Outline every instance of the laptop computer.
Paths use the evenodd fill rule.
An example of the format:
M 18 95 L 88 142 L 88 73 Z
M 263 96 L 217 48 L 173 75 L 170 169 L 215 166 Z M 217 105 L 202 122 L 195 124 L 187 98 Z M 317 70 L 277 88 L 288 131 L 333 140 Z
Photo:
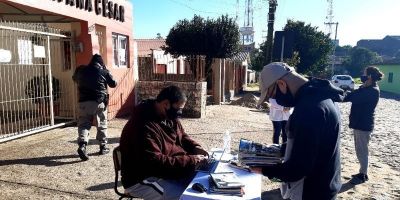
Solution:
M 216 169 L 218 163 L 221 159 L 222 158 L 225 151 L 225 149 L 221 154 L 218 159 L 215 159 L 214 156 L 215 152 L 212 152 L 211 156 L 205 161 L 207 162 L 202 162 L 198 165 L 196 167 L 196 171 L 199 171 L 211 173 L 211 171 Z

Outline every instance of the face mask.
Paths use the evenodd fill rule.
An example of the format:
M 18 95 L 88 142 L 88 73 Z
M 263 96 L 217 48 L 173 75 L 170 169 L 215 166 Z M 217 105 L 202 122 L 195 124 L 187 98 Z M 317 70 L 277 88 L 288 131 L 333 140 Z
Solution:
M 168 109 L 166 113 L 167 113 L 167 115 L 168 119 L 173 120 L 174 120 L 182 116 L 182 109 L 177 109 L 171 106 L 170 109 Z
M 276 93 L 275 98 L 278 104 L 285 107 L 294 107 L 295 105 L 295 101 L 294 97 L 288 88 L 286 94 L 283 94 L 280 90 L 278 86 L 276 89 Z
M 360 78 L 361 82 L 364 83 L 368 80 L 368 76 L 364 75 L 363 74 Z

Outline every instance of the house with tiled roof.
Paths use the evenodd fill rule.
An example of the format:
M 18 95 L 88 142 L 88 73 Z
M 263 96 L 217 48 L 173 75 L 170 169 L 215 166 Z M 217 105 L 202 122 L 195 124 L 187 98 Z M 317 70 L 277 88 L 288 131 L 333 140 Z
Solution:
M 185 66 L 184 57 L 181 56 L 175 59 L 170 53 L 166 54 L 162 47 L 166 45 L 165 39 L 136 39 L 135 41 L 137 45 L 138 56 L 139 60 L 141 58 L 152 57 L 153 61 L 154 72 L 162 74 L 166 73 L 167 74 L 185 74 L 186 70 L 185 71 Z

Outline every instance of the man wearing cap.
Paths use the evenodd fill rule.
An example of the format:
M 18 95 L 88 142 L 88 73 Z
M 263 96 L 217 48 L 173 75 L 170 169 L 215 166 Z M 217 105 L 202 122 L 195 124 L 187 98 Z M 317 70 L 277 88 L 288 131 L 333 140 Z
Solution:
M 276 99 L 277 103 L 285 107 L 295 107 L 286 127 L 288 131 L 288 139 L 284 161 L 283 163 L 260 168 L 258 167 L 251 168 L 255 172 L 260 173 L 271 178 L 276 178 L 283 181 L 281 189 L 283 198 L 298 199 L 315 199 L 322 200 L 335 199 L 341 187 L 341 173 L 339 143 L 340 145 L 340 112 L 335 102 L 339 102 L 343 100 L 343 90 L 332 86 L 330 82 L 326 80 L 316 79 L 308 79 L 296 73 L 294 69 L 285 63 L 279 62 L 267 64 L 261 72 L 261 84 L 260 82 L 261 93 L 260 104 L 271 97 Z

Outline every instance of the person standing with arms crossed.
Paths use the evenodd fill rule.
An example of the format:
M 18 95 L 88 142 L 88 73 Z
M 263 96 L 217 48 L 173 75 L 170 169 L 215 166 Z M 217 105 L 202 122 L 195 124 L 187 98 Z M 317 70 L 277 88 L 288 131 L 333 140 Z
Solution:
M 78 137 L 78 143 L 79 147 L 77 151 L 80 158 L 84 161 L 89 159 L 86 149 L 89 139 L 89 133 L 94 117 L 96 118 L 97 134 L 96 139 L 99 141 L 100 147 L 99 155 L 107 154 L 110 150 L 106 147 L 107 141 L 107 108 L 109 97 L 107 87 L 116 88 L 117 83 L 107 69 L 101 56 L 95 53 L 87 66 L 81 66 L 76 69 L 72 79 L 78 84 L 79 100 Z

